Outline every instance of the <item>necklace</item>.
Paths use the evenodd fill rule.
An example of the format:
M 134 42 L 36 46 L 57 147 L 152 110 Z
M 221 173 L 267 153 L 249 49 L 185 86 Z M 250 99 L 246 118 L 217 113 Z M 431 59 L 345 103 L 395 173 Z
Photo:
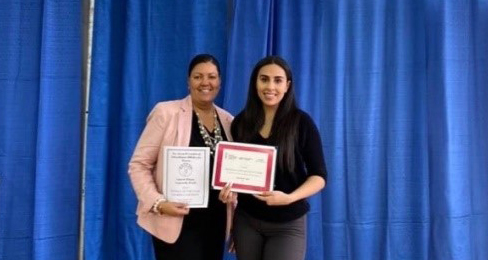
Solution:
M 223 140 L 221 133 L 221 130 L 220 125 L 218 122 L 217 114 L 215 110 L 213 114 L 214 118 L 214 130 L 213 128 L 214 137 L 210 136 L 210 135 L 207 130 L 204 126 L 200 119 L 200 115 L 196 110 L 195 112 L 197 116 L 197 120 L 200 133 L 204 141 L 206 146 L 210 148 L 210 153 L 213 157 L 215 151 L 216 145 L 219 142 Z

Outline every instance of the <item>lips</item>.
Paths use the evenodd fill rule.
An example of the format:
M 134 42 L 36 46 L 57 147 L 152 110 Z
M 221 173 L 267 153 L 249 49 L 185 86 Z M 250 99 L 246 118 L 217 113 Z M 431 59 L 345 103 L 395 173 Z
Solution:
M 198 91 L 204 93 L 204 94 L 209 93 L 213 90 L 209 88 L 203 88 L 205 89 L 200 88 L 199 90 L 198 88 Z
M 264 97 L 269 99 L 272 98 L 276 97 L 277 95 L 276 93 L 272 93 L 266 92 L 262 94 L 264 95 Z

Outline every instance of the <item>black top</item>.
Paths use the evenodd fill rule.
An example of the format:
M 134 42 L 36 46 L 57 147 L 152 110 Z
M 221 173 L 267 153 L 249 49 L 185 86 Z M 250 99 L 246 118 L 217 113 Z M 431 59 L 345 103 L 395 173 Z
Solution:
M 299 114 L 298 139 L 295 145 L 295 169 L 291 172 L 281 170 L 276 166 L 274 189 L 286 193 L 290 193 L 302 185 L 309 176 L 314 175 L 320 176 L 327 180 L 327 173 L 322 148 L 322 142 L 317 128 L 313 121 L 308 114 L 303 111 L 299 110 Z M 255 198 L 249 194 L 239 194 L 238 199 L 238 208 L 244 211 L 255 218 L 272 222 L 284 222 L 296 219 L 307 213 L 309 209 L 309 203 L 304 199 L 300 200 L 285 206 L 268 206 L 266 203 Z M 250 143 L 256 144 L 276 146 L 276 143 L 269 138 L 264 138 L 258 133 Z M 232 135 L 236 139 L 235 127 L 232 127 Z M 239 120 L 239 114 L 235 119 L 235 121 Z
M 186 216 L 184 221 L 186 226 L 196 226 L 196 227 L 209 224 L 214 225 L 213 223 L 224 223 L 221 225 L 225 226 L 226 212 L 226 204 L 222 203 L 218 198 L 220 190 L 213 190 L 210 185 L 209 194 L 208 208 L 191 208 L 190 213 Z M 198 124 L 198 119 L 195 112 L 193 112 L 192 121 L 190 142 L 189 147 L 204 147 L 206 146 L 202 136 L 201 136 Z M 210 158 L 210 174 L 209 183 L 212 179 L 214 157 L 213 154 Z M 221 133 L 224 142 L 228 140 L 219 118 L 218 120 L 221 127 Z M 209 131 L 208 131 L 210 136 L 214 137 L 214 133 Z

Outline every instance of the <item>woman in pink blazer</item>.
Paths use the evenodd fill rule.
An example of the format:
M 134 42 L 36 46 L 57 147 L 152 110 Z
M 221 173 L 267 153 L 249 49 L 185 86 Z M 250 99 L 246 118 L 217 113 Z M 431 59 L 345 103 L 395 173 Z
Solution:
M 213 159 L 213 151 L 218 142 L 224 140 L 231 140 L 230 127 L 233 118 L 229 113 L 218 107 L 213 103 L 219 91 L 221 82 L 219 63 L 212 55 L 202 54 L 194 57 L 189 65 L 188 74 L 188 83 L 190 95 L 183 99 L 158 103 L 148 117 L 146 127 L 141 135 L 129 164 L 129 175 L 138 200 L 137 212 L 139 225 L 152 235 L 156 258 L 168 260 L 175 259 L 222 259 L 225 239 L 229 232 L 232 214 L 232 203 L 224 204 L 218 200 L 219 191 L 210 190 L 208 209 L 188 209 L 184 204 L 167 201 L 161 191 L 163 162 L 163 146 L 208 146 L 211 150 L 211 166 Z

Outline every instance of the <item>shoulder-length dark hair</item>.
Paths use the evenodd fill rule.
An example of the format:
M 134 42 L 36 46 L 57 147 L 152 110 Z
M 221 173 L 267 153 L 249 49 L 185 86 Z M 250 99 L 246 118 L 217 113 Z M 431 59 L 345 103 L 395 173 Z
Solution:
M 288 90 L 281 101 L 276 112 L 271 129 L 270 138 L 272 142 L 278 144 L 278 167 L 283 171 L 293 173 L 295 166 L 295 155 L 294 151 L 297 137 L 298 121 L 298 110 L 295 99 L 294 90 L 293 78 L 291 70 L 285 60 L 278 56 L 268 56 L 258 62 L 255 66 L 251 74 L 249 85 L 247 102 L 244 109 L 235 121 L 235 139 L 244 142 L 248 142 L 259 133 L 264 124 L 265 117 L 263 104 L 257 93 L 257 80 L 260 69 L 266 65 L 275 64 L 281 67 L 285 72 L 286 80 L 290 82 Z

